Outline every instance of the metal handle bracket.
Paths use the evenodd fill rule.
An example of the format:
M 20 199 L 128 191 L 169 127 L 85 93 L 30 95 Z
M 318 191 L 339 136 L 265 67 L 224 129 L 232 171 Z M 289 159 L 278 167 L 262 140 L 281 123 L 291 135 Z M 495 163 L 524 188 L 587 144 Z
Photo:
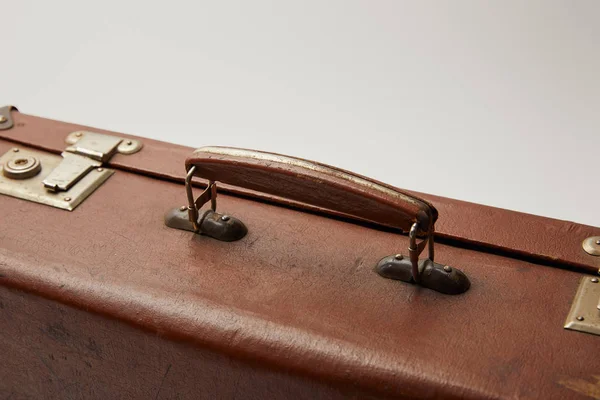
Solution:
M 448 294 L 459 294 L 469 289 L 470 282 L 463 272 L 434 262 L 434 224 L 438 214 L 433 206 L 425 201 L 385 184 L 326 165 L 286 156 L 249 150 L 221 147 L 206 147 L 197 150 L 186 162 L 187 175 L 185 181 L 187 205 L 167 213 L 165 221 L 168 226 L 204 234 L 224 240 L 212 231 L 213 227 L 206 224 L 207 216 L 218 219 L 217 206 L 217 181 L 324 208 L 409 232 L 408 260 L 399 255 L 385 257 L 377 265 L 376 270 L 383 277 L 414 283 Z M 208 180 L 208 185 L 202 194 L 195 200 L 192 190 L 192 179 L 195 175 Z M 244 225 L 241 221 L 227 215 L 231 230 L 241 234 L 235 238 L 241 238 L 246 232 L 245 226 L 241 229 L 233 227 Z M 422 261 L 418 258 L 427 246 L 430 257 Z M 201 214 L 200 209 L 210 201 L 210 210 Z M 424 240 L 418 241 L 417 236 L 425 236 Z M 226 231 L 219 228 L 219 235 Z

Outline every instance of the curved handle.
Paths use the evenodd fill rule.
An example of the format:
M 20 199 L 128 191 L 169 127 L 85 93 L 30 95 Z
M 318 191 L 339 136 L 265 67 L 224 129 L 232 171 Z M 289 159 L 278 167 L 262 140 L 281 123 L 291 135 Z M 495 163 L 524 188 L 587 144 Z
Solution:
M 166 224 L 174 228 L 190 230 L 228 241 L 238 240 L 246 234 L 246 226 L 235 218 L 216 213 L 217 181 L 288 199 L 370 221 L 409 232 L 408 260 L 400 254 L 384 257 L 377 265 L 376 270 L 383 277 L 411 282 L 448 294 L 461 294 L 471 286 L 469 280 L 460 270 L 434 262 L 434 225 L 438 215 L 437 210 L 427 202 L 390 186 L 350 172 L 315 162 L 277 154 L 227 147 L 204 147 L 197 150 L 184 162 L 188 173 L 185 181 L 188 205 L 171 211 L 165 217 Z M 210 180 L 207 188 L 198 198 L 194 199 L 191 182 L 194 175 Z M 212 208 L 200 215 L 199 209 L 210 200 Z M 419 260 L 419 256 L 428 244 L 429 254 L 427 259 Z M 417 243 L 419 234 L 427 236 Z M 181 218 L 186 211 L 188 215 L 187 221 Z
M 193 174 L 212 181 L 217 181 L 293 200 L 356 217 L 408 232 L 414 223 L 418 222 L 419 234 L 426 234 L 431 231 L 438 216 L 437 210 L 429 203 L 392 187 L 376 181 L 344 170 L 318 163 L 288 156 L 251 150 L 225 147 L 204 147 L 197 150 L 185 162 L 187 172 L 194 168 Z

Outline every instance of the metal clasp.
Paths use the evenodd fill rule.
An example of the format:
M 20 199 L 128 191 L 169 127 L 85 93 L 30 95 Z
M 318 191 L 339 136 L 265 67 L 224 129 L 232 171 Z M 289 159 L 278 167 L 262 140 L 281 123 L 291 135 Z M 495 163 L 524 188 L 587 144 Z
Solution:
M 101 166 L 101 162 L 92 159 L 67 152 L 63 152 L 62 155 L 63 158 L 59 165 L 43 180 L 43 184 L 46 189 L 54 192 L 65 191 L 69 190 L 73 185 L 79 181 L 93 168 Z
M 140 150 L 142 145 L 138 140 L 126 139 L 93 132 L 78 131 L 70 134 L 66 140 L 69 145 L 60 156 L 47 152 L 22 148 L 15 148 L 0 156 L 0 194 L 3 194 L 71 211 L 82 202 L 115 172 L 111 169 L 102 168 L 102 163 L 108 161 L 115 153 L 131 154 Z
M 70 133 L 66 140 L 71 146 L 67 147 L 62 154 L 63 159 L 57 167 L 43 180 L 43 184 L 46 189 L 54 192 L 67 191 L 93 169 L 101 166 L 103 162 L 107 162 L 115 153 L 131 154 L 140 150 L 142 146 L 141 142 L 134 140 L 126 139 L 98 133 L 82 131 Z

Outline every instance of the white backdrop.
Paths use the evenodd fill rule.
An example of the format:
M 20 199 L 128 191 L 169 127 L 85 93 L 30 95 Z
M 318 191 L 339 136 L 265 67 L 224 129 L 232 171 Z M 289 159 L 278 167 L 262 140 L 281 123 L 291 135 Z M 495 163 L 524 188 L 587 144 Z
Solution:
M 600 138 L 600 1 L 414 1 L 172 1 L 0 1 L 0 104 L 14 104 L 26 113 L 189 145 L 233 145 L 283 153 L 325 162 L 402 187 L 475 202 L 600 226 L 599 152 Z

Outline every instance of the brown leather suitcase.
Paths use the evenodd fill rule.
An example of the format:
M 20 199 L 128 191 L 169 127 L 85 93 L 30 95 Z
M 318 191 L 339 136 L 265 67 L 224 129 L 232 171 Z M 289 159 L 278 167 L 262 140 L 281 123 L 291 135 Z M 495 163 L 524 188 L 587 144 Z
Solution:
M 9 107 L 0 109 L 0 219 L 0 399 L 216 399 L 451 398 L 600 399 L 600 283 L 600 228 L 561 221 L 401 190 L 339 169 L 289 157 L 230 148 L 193 149 L 118 133 L 30 116 Z

